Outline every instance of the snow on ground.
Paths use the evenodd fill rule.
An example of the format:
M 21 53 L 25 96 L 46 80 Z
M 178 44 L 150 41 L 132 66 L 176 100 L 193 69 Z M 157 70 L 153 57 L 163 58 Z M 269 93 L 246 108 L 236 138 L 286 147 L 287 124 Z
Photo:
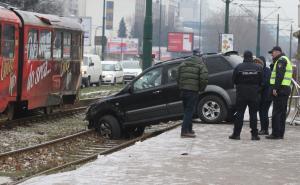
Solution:
M 0 175 L 0 184 L 3 184 L 12 182 L 10 178 L 8 177 L 1 177 Z
M 194 126 L 198 138 L 192 139 L 183 139 L 179 137 L 180 128 L 170 131 L 159 136 L 139 143 L 133 146 L 107 156 L 101 156 L 95 161 L 85 165 L 74 171 L 39 177 L 24 182 L 23 185 L 95 185 L 128 184 L 132 185 L 149 184 L 189 184 L 193 185 L 198 184 L 231 184 L 275 185 L 284 184 L 293 185 L 300 184 L 300 180 L 299 176 L 300 172 L 300 127 L 287 126 L 286 136 L 284 140 L 267 140 L 263 137 L 261 141 L 251 141 L 250 129 L 248 124 L 244 126 L 240 141 L 229 140 L 228 137 L 232 131 L 232 125 L 216 125 L 198 124 Z

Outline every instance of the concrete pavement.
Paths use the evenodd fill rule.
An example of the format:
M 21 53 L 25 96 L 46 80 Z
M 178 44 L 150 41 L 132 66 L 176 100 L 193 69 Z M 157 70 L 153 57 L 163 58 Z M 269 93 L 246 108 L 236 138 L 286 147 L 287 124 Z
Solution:
M 286 131 L 286 135 L 284 140 L 267 140 L 263 138 L 259 141 L 251 141 L 249 125 L 244 125 L 240 141 L 227 139 L 232 132 L 233 125 L 219 124 L 221 125 L 197 124 L 193 126 L 198 137 L 194 139 L 180 138 L 180 128 L 170 131 L 159 136 L 145 141 L 108 156 L 100 156 L 97 160 L 82 167 L 74 171 L 35 178 L 23 183 L 28 185 L 61 184 L 65 185 L 84 184 L 129 184 L 133 185 L 148 184 L 188 184 L 193 185 L 197 184 L 202 185 L 253 185 L 296 185 L 300 184 L 300 126 L 287 126 Z

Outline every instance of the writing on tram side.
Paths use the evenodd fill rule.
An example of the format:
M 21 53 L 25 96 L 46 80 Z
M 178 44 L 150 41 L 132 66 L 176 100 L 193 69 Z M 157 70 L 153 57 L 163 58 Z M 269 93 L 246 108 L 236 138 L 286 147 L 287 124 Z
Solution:
M 44 78 L 48 76 L 51 71 L 50 67 L 48 70 L 48 60 L 41 65 L 36 68 L 36 70 L 32 70 L 32 65 L 31 63 L 30 70 L 30 71 L 27 82 L 27 91 L 30 91 L 33 87 L 41 82 Z
M 68 61 L 63 61 L 61 65 L 61 76 L 66 73 L 69 72 L 70 68 L 70 62 Z
M 8 76 L 14 73 L 13 67 L 14 61 L 12 60 L 3 60 L 2 64 L 1 73 L 0 80 L 2 81 Z
M 13 91 L 16 85 L 16 81 L 17 81 L 15 72 L 14 71 L 14 60 L 12 59 L 3 59 L 2 64 L 1 72 L 0 77 L 0 81 L 1 81 L 5 80 L 9 75 L 10 79 L 9 84 L 9 90 L 8 88 L 9 93 L 12 97 L 13 93 Z

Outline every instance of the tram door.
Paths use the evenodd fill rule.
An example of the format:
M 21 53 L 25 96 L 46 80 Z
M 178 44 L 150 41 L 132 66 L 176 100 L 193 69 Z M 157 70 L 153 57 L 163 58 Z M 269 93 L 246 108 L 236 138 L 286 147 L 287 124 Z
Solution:
M 0 112 L 2 112 L 9 106 L 9 102 L 15 102 L 17 95 L 17 86 L 18 64 L 18 51 L 19 31 L 18 24 L 6 22 L 0 22 L 0 103 Z

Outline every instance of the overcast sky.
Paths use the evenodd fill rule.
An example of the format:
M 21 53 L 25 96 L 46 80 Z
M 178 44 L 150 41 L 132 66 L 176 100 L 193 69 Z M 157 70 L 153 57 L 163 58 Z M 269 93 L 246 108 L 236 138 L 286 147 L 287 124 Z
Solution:
M 284 12 L 286 15 L 287 16 L 294 20 L 294 25 L 298 27 L 298 8 L 299 0 L 275 0 L 278 5 L 282 6 L 282 8 Z
M 279 13 L 281 18 L 279 18 L 284 20 L 288 19 L 292 19 L 294 21 L 293 25 L 295 29 L 298 29 L 298 8 L 299 0 L 262 0 L 262 6 L 266 8 L 262 8 L 262 17 L 263 17 L 271 13 L 273 14 L 267 18 L 272 19 L 276 19 L 278 13 Z M 210 6 L 210 10 L 223 10 L 225 7 L 225 2 L 224 4 L 222 0 L 205 0 L 210 3 L 209 4 Z M 237 6 L 233 4 L 239 3 L 237 4 L 247 4 L 251 3 L 255 5 L 258 4 L 258 0 L 233 0 L 233 1 L 230 7 L 232 11 L 232 9 L 238 10 L 240 8 Z M 247 7 L 251 10 L 256 14 L 257 14 L 257 7 Z M 288 25 L 291 24 L 287 21 L 283 21 L 282 20 L 281 25 Z M 278 6 L 282 7 L 282 8 L 275 12 L 273 11 L 277 9 L 269 8 L 271 7 L 280 7 Z M 275 24 L 277 22 L 275 21 L 269 21 L 269 23 L 271 22 Z M 269 2 L 272 1 L 274 2 Z

